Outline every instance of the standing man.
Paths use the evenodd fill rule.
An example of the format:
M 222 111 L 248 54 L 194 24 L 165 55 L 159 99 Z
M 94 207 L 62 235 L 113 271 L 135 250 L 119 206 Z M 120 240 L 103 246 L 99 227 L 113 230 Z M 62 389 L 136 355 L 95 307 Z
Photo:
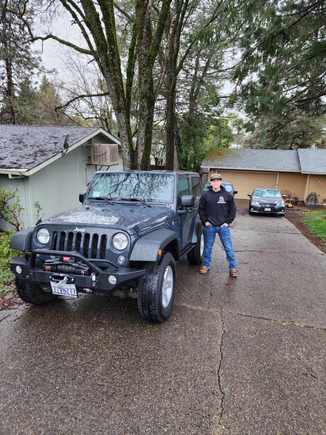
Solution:
M 214 173 L 209 176 L 210 184 L 209 190 L 202 193 L 199 205 L 199 215 L 203 225 L 204 244 L 203 263 L 199 271 L 202 274 L 206 274 L 210 268 L 213 247 L 215 240 L 216 234 L 218 234 L 226 254 L 229 265 L 229 273 L 232 278 L 236 278 L 238 274 L 236 269 L 237 263 L 234 255 L 229 225 L 231 224 L 235 217 L 236 213 L 236 208 L 233 195 L 225 190 L 221 184 L 222 178 L 221 174 Z

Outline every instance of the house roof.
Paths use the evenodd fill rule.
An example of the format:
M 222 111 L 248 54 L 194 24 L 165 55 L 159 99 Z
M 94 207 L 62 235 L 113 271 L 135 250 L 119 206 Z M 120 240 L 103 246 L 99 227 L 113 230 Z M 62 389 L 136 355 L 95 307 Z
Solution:
M 316 149 L 299 149 L 298 152 L 301 168 L 302 173 L 311 174 L 326 174 L 326 149 L 320 149 L 314 148 Z
M 238 150 L 228 150 L 218 158 L 208 159 L 202 162 L 201 169 L 207 169 L 211 168 L 241 170 L 266 171 L 306 173 L 326 174 L 326 149 L 317 149 L 282 150 L 262 149 L 242 149 Z
M 102 129 L 96 128 L 87 128 L 67 126 L 40 126 L 0 125 L 0 173 L 19 173 L 27 175 L 36 168 L 46 165 L 46 162 L 50 163 L 57 158 L 60 158 L 63 154 L 71 151 L 99 134 L 106 136 L 111 142 L 120 144 L 119 140 Z

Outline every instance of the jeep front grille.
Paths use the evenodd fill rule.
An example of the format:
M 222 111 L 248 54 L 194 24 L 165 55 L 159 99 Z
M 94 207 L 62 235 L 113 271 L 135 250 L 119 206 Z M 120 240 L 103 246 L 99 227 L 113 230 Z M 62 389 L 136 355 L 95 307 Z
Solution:
M 52 238 L 51 249 L 59 251 L 75 251 L 87 258 L 94 258 L 105 259 L 108 239 L 106 234 L 75 232 L 57 231 L 52 232 Z

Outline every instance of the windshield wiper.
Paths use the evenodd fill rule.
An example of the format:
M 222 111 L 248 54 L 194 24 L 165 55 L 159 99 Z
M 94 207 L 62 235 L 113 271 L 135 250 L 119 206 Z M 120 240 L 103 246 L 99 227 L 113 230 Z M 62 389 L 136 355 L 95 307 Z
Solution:
M 126 201 L 127 202 L 135 202 L 140 203 L 149 207 L 151 207 L 151 205 L 147 203 L 144 199 L 136 198 L 132 198 L 120 197 L 112 198 L 108 197 L 107 199 L 112 202 Z
M 100 196 L 98 197 L 89 197 L 86 199 L 97 200 L 102 200 L 100 201 L 108 200 L 108 198 L 106 197 Z

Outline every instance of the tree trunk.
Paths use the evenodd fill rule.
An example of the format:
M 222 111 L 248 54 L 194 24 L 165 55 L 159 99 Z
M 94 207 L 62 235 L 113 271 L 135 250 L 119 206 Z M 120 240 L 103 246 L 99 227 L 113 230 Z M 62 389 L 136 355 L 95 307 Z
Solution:
M 177 161 L 177 156 L 175 152 L 177 135 L 176 110 L 176 90 L 178 73 L 181 71 L 181 65 L 178 66 L 178 58 L 180 46 L 180 42 L 181 34 L 189 1 L 187 0 L 175 0 L 174 5 L 174 9 L 171 20 L 170 27 L 170 31 L 168 37 L 167 64 L 166 85 L 167 94 L 166 107 L 166 168 L 170 170 L 175 169 Z
M 6 78 L 7 84 L 6 88 L 7 106 L 7 111 L 9 115 L 9 122 L 13 124 L 16 124 L 16 119 L 15 98 L 15 91 L 13 79 L 12 65 L 11 64 L 10 59 L 7 58 L 5 61 L 6 71 Z
M 143 11 L 143 31 L 140 38 L 139 45 L 138 72 L 139 94 L 140 99 L 139 106 L 137 145 L 138 162 L 139 166 L 142 170 L 150 170 L 150 159 L 152 144 L 152 135 L 155 103 L 153 79 L 153 69 L 154 61 L 151 56 L 152 38 L 152 30 L 151 15 L 152 3 L 150 0 Z

